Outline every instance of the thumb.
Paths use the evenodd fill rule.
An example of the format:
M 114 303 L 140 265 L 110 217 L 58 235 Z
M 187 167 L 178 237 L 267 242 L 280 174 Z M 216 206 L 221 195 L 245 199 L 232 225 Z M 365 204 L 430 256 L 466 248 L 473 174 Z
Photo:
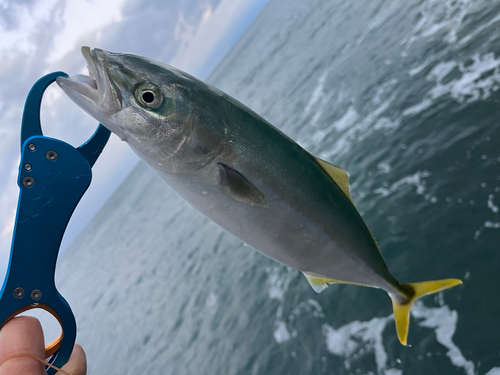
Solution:
M 86 355 L 83 349 L 79 344 L 75 344 L 74 348 L 70 357 L 68 361 L 61 369 L 61 370 L 56 373 L 56 375 L 65 375 L 66 373 L 72 375 L 86 375 L 87 371 Z

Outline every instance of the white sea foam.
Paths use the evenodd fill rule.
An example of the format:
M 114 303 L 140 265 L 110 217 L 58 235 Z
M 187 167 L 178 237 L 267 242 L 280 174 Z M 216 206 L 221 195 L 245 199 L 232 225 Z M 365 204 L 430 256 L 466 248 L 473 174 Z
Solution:
M 276 321 L 275 325 L 275 329 L 273 333 L 275 340 L 278 344 L 280 344 L 290 339 L 290 334 L 287 329 L 286 323 L 282 321 Z
M 324 88 L 326 80 L 331 69 L 326 69 L 323 73 L 318 80 L 317 85 L 312 93 L 309 101 L 304 109 L 303 116 L 307 116 L 311 111 L 314 107 L 314 114 L 312 118 L 309 122 L 310 127 L 316 127 L 320 120 L 323 113 L 324 109 L 327 104 L 331 104 L 331 95 L 326 92 Z
M 327 324 L 323 324 L 323 332 L 326 337 L 327 348 L 330 353 L 346 358 L 344 364 L 347 369 L 350 369 L 353 360 L 366 353 L 374 353 L 378 372 L 385 370 L 388 356 L 382 341 L 382 333 L 388 321 L 392 320 L 392 315 L 385 318 L 375 318 L 366 322 L 354 321 L 336 329 Z
M 379 12 L 374 16 L 372 17 L 370 21 L 367 25 L 362 34 L 357 40 L 356 44 L 360 44 L 372 30 L 376 29 L 386 21 L 396 8 L 397 2 L 392 2 L 379 8 Z
M 384 173 L 386 173 L 390 172 L 391 168 L 389 164 L 384 162 L 380 162 L 377 166 L 378 169 Z
M 482 233 L 485 228 L 497 229 L 500 228 L 500 222 L 495 222 L 487 221 L 475 232 L 474 237 L 474 239 L 477 240 Z
M 413 43 L 418 40 L 434 36 L 440 32 L 445 33 L 443 40 L 451 44 L 457 42 L 457 33 L 461 27 L 467 14 L 471 12 L 471 8 L 475 5 L 473 1 L 469 0 L 449 0 L 445 1 L 439 0 L 428 0 L 421 3 L 419 9 L 421 17 L 419 21 L 407 35 L 402 39 L 401 44 L 404 44 L 407 50 L 410 49 Z
M 330 71 L 330 69 L 326 69 L 320 77 L 318 81 L 318 83 L 314 90 L 308 103 L 304 109 L 304 110 L 306 114 L 310 112 L 314 105 L 318 103 L 320 100 L 324 101 L 326 94 L 324 90 L 324 86 L 327 78 Z
M 278 344 L 280 344 L 286 341 L 290 340 L 291 337 L 298 335 L 295 330 L 291 335 L 287 327 L 287 325 L 282 316 L 283 314 L 283 300 L 280 300 L 280 304 L 278 307 L 276 314 L 276 319 L 274 323 L 274 327 L 273 336 Z
M 374 192 L 383 196 L 387 196 L 393 193 L 398 190 L 402 186 L 407 185 L 411 185 L 416 187 L 416 193 L 423 196 L 426 191 L 426 187 L 424 178 L 431 176 L 431 172 L 425 170 L 423 171 L 418 171 L 411 175 L 405 177 L 392 184 L 389 188 L 383 187 L 377 188 Z M 434 198 L 431 196 L 427 196 L 426 194 L 426 198 Z
M 295 307 L 290 314 L 290 319 L 294 319 L 300 316 L 300 315 L 304 310 L 312 313 L 313 316 L 319 318 L 324 318 L 325 316 L 323 311 L 320 305 L 316 300 L 310 299 L 308 300 L 300 303 L 296 306 Z
M 374 110 L 361 119 L 359 113 L 358 115 L 353 106 L 349 108 L 342 118 L 323 131 L 326 135 L 334 129 L 342 131 L 337 138 L 335 143 L 327 150 L 323 151 L 319 156 L 327 161 L 331 156 L 345 154 L 354 142 L 359 142 L 371 136 L 374 131 L 382 129 L 393 130 L 399 126 L 399 121 L 394 121 L 385 117 L 380 116 L 389 109 L 396 97 L 396 93 L 391 93 L 389 97 L 378 105 Z
M 323 324 L 323 332 L 326 338 L 327 348 L 331 353 L 345 358 L 345 367 L 349 369 L 353 361 L 363 355 L 374 353 L 378 373 L 385 374 L 400 374 L 402 370 L 386 368 L 388 355 L 382 341 L 382 334 L 387 324 L 393 321 L 393 315 L 384 318 L 375 318 L 366 322 L 354 321 L 336 329 L 327 324 Z M 464 369 L 467 374 L 474 374 L 474 363 L 467 360 L 452 339 L 458 319 L 458 313 L 445 305 L 437 308 L 426 307 L 421 302 L 417 302 L 412 310 L 412 315 L 420 326 L 430 328 L 435 331 L 437 341 L 448 349 L 447 354 L 453 365 Z
M 418 114 L 431 106 L 435 100 L 444 96 L 449 95 L 459 103 L 469 103 L 474 101 L 487 99 L 494 92 L 500 88 L 500 59 L 495 59 L 494 53 L 488 53 L 483 55 L 477 54 L 473 55 L 469 63 L 452 61 L 447 61 L 437 64 L 426 77 L 429 81 L 435 81 L 435 86 L 429 90 L 422 101 L 404 110 L 402 114 L 406 116 Z M 448 82 L 443 82 L 443 78 L 454 69 L 458 70 L 458 76 Z
M 399 124 L 399 122 L 394 122 L 385 117 L 382 117 L 384 118 L 380 118 L 373 126 L 373 129 L 376 130 L 392 130 L 398 126 Z
M 274 325 L 273 337 L 278 344 L 285 342 L 298 335 L 296 331 L 289 332 L 285 318 L 283 320 L 283 312 L 284 296 L 292 279 L 297 275 L 295 270 L 288 268 L 283 272 L 284 268 L 279 266 L 275 266 L 273 267 L 269 267 L 265 270 L 268 274 L 268 281 L 270 285 L 268 292 L 271 299 L 279 300 L 279 305 L 276 312 L 276 317 Z M 321 307 L 317 301 L 312 299 L 299 303 L 291 312 L 287 319 L 291 321 L 299 317 L 302 311 L 307 311 L 307 314 L 312 314 L 313 317 L 324 319 L 324 314 Z
M 371 101 L 372 101 L 373 104 L 378 105 L 382 103 L 383 102 L 383 98 L 387 93 L 392 91 L 392 89 L 396 84 L 398 82 L 395 78 L 391 78 L 385 82 L 380 85 L 377 89 Z
M 436 308 L 425 307 L 422 303 L 416 303 L 412 311 L 412 316 L 418 319 L 424 319 L 417 324 L 423 327 L 431 328 L 435 330 L 436 340 L 448 349 L 447 354 L 454 366 L 463 368 L 468 375 L 474 375 L 475 371 L 474 362 L 466 360 L 461 351 L 452 340 L 453 334 L 455 333 L 458 316 L 457 312 L 449 309 L 446 305 Z
M 329 134 L 334 130 L 339 131 L 347 131 L 350 129 L 354 128 L 359 117 L 358 113 L 355 110 L 351 105 L 347 110 L 345 114 L 338 120 L 334 122 L 329 126 L 325 129 L 317 130 L 312 137 L 310 137 L 308 141 L 304 142 L 307 144 L 314 144 L 320 142 Z M 337 143 L 340 141 L 342 140 L 338 140 Z
M 333 132 L 340 133 L 336 135 L 336 140 L 334 144 L 329 147 L 328 151 L 324 151 L 318 156 L 327 159 L 333 155 L 338 155 L 345 152 L 349 149 L 353 142 L 358 142 L 372 135 L 374 131 L 381 131 L 388 132 L 393 130 L 399 126 L 400 121 L 391 119 L 386 117 L 381 117 L 383 113 L 389 109 L 396 98 L 393 88 L 398 81 L 392 78 L 379 85 L 371 101 L 375 106 L 374 110 L 362 118 L 353 105 L 349 105 L 346 110 L 340 118 L 324 128 L 315 130 L 313 135 L 307 134 L 297 140 L 299 144 L 306 148 L 310 148 L 324 140 L 327 135 Z M 318 80 L 318 84 L 313 92 L 309 101 L 304 109 L 303 116 L 307 116 L 314 109 L 314 114 L 308 124 L 315 127 L 319 124 L 325 109 L 329 108 L 333 105 L 340 106 L 345 106 L 344 95 L 341 90 L 335 98 L 335 103 L 332 103 L 333 94 L 325 91 L 325 83 L 330 70 L 325 70 Z
M 497 206 L 493 203 L 494 195 L 495 194 L 490 194 L 488 198 L 487 204 L 488 208 L 490 208 L 493 213 L 498 213 L 498 206 Z
M 433 62 L 435 61 L 435 57 L 433 57 L 425 61 L 416 67 L 410 70 L 409 73 L 410 76 L 413 76 L 420 73 L 421 72 L 426 68 Z
M 427 80 L 434 80 L 438 82 L 441 82 L 443 78 L 453 70 L 457 65 L 458 64 L 454 61 L 446 61 L 448 62 L 443 62 L 436 65 L 427 76 Z
M 497 229 L 500 228 L 500 223 L 495 223 L 490 221 L 486 221 L 484 225 L 487 228 L 493 228 Z
M 385 370 L 384 371 L 384 375 L 401 375 L 403 374 L 402 370 L 396 369 L 387 369 Z
M 476 54 L 472 57 L 473 63 L 466 67 L 462 62 L 458 65 L 460 72 L 464 74 L 460 79 L 451 81 L 445 85 L 438 85 L 431 93 L 431 95 L 443 95 L 449 92 L 454 99 L 460 102 L 470 102 L 481 99 L 483 100 L 489 97 L 493 91 L 498 90 L 500 81 L 500 69 L 499 71 L 500 59 L 495 59 L 493 52 L 483 55 Z M 484 78 L 480 78 L 483 74 L 492 70 L 493 73 Z
M 485 374 L 488 375 L 500 375 L 500 367 L 495 367 L 493 368 Z
M 398 81 L 392 78 L 379 85 L 372 99 L 372 103 L 376 106 L 374 110 L 362 118 L 353 105 L 348 106 L 347 109 L 341 117 L 325 128 L 316 130 L 312 136 L 308 134 L 302 139 L 298 138 L 298 143 L 306 148 L 312 147 L 325 139 L 326 136 L 334 131 L 341 134 L 336 136 L 335 144 L 318 156 L 327 159 L 333 155 L 338 155 L 348 150 L 353 142 L 358 142 L 368 137 L 375 131 L 391 131 L 399 126 L 399 120 L 392 120 L 386 117 L 381 117 L 383 113 L 389 109 L 396 97 L 394 90 L 392 89 Z M 332 103 L 333 94 L 326 91 L 325 84 L 330 70 L 328 69 L 321 75 L 308 103 L 304 109 L 303 115 L 306 116 L 314 109 L 314 114 L 309 123 L 311 126 L 315 127 L 319 124 L 325 109 L 335 105 L 340 106 L 345 105 L 344 96 L 341 91 L 335 99 L 336 103 Z
M 287 267 L 286 269 L 281 266 L 275 266 L 271 267 L 267 267 L 266 271 L 268 274 L 268 279 L 269 287 L 268 294 L 271 299 L 275 299 L 281 301 L 284 299 L 284 295 L 288 289 L 288 287 L 291 281 L 295 276 L 297 271 Z
M 470 40 L 476 36 L 484 30 L 492 26 L 496 23 L 500 21 L 500 15 L 498 15 L 486 23 L 477 23 L 477 27 L 474 31 L 470 32 L 459 41 L 458 44 L 463 45 L 467 44 Z
M 430 107 L 433 103 L 434 102 L 430 99 L 424 99 L 423 101 L 419 103 L 404 110 L 402 114 L 405 116 L 409 116 L 420 113 Z
M 351 106 L 343 116 L 330 127 L 334 127 L 337 131 L 343 131 L 347 130 L 352 127 L 355 123 L 359 116 L 355 109 Z

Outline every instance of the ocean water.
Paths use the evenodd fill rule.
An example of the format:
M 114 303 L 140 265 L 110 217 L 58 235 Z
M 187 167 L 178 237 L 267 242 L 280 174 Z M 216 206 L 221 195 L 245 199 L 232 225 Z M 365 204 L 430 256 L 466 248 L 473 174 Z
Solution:
M 352 198 L 378 242 L 390 270 L 402 283 L 452 277 L 462 278 L 464 285 L 423 299 L 412 310 L 408 347 L 401 346 L 396 337 L 390 300 L 383 290 L 336 284 L 317 295 L 298 271 L 282 266 L 255 252 L 191 208 L 141 163 L 60 260 L 56 276 L 58 287 L 71 305 L 78 321 L 78 340 L 88 352 L 89 374 L 463 374 L 500 374 L 500 272 L 500 1 L 444 0 L 376 1 L 272 0 L 209 78 L 210 82 L 251 107 L 312 153 L 349 171 Z

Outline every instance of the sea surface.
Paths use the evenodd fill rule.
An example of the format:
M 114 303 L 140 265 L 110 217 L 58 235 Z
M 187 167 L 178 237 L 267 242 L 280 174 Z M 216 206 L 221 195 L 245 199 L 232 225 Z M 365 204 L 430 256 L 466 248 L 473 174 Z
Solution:
M 465 285 L 420 300 L 412 311 L 408 348 L 398 344 L 389 297 L 382 290 L 337 284 L 316 295 L 301 273 L 265 258 L 194 210 L 142 163 L 137 167 L 60 260 L 56 284 L 72 306 L 78 322 L 78 340 L 88 352 L 89 374 L 231 374 L 236 375 L 259 374 L 500 374 L 500 1 L 442 0 L 331 0 L 272 0 L 209 78 L 209 82 L 248 105 L 315 155 L 349 171 L 352 198 L 378 242 L 391 273 L 402 282 L 461 277 Z

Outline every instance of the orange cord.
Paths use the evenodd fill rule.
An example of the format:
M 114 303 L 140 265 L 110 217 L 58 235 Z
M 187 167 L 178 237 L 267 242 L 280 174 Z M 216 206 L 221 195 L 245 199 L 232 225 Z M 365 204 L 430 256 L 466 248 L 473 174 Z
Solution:
M 62 374 L 67 375 L 72 375 L 67 372 L 47 362 L 47 361 L 30 354 L 16 354 L 9 356 L 3 360 L 0 364 L 0 367 L 6 362 L 11 359 L 19 357 L 28 357 L 36 360 L 56 370 Z

